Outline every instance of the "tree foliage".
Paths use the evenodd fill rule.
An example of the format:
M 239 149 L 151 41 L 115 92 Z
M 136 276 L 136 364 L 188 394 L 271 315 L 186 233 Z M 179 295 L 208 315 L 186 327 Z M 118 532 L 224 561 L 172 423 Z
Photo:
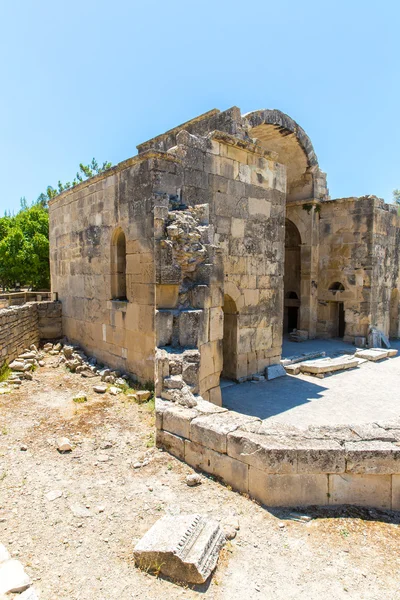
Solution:
M 60 180 L 55 188 L 49 185 L 45 192 L 40 194 L 36 201 L 29 205 L 25 197 L 20 200 L 21 210 L 15 215 L 6 212 L 4 216 L 0 218 L 0 286 L 4 289 L 13 289 L 18 282 L 21 286 L 27 286 L 33 289 L 49 289 L 50 285 L 49 252 L 49 228 L 48 201 L 64 191 L 95 175 L 103 172 L 113 165 L 109 162 L 103 162 L 100 166 L 94 158 L 88 166 L 80 162 L 79 169 L 73 181 L 63 184 Z
M 393 199 L 396 204 L 400 205 L 400 189 L 397 189 L 393 190 Z
M 112 162 L 105 161 L 100 166 L 94 157 L 89 165 L 79 164 L 79 170 L 72 182 L 68 181 L 64 184 L 59 180 L 56 187 L 48 186 L 45 193 L 40 194 L 37 202 L 43 206 L 47 206 L 49 200 L 66 190 L 77 185 L 85 180 L 103 172 L 112 166 Z
M 25 206 L 14 216 L 6 215 L 0 219 L 0 284 L 3 289 L 10 289 L 15 287 L 16 283 L 36 289 L 49 288 L 50 281 L 49 268 L 49 242 L 48 237 L 49 227 L 48 210 L 36 202 L 32 207 Z

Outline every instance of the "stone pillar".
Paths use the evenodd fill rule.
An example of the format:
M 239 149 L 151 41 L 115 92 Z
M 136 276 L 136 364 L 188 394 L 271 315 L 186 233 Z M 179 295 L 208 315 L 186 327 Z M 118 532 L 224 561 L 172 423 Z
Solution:
M 310 214 L 311 222 L 307 238 L 300 248 L 301 252 L 301 294 L 300 317 L 300 328 L 308 331 L 310 340 L 316 338 L 317 320 L 318 286 L 319 250 L 319 213 L 315 211 L 315 205 Z

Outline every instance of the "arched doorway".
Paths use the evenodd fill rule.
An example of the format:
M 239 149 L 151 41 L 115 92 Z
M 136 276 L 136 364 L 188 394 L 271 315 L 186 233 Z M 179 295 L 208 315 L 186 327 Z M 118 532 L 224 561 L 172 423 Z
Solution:
M 341 282 L 337 281 L 329 285 L 329 290 L 335 298 L 336 301 L 330 302 L 330 312 L 331 328 L 332 336 L 335 337 L 343 338 L 345 334 L 346 324 L 344 303 L 341 299 L 341 292 L 346 291 L 344 286 Z
M 225 295 L 223 309 L 224 316 L 223 339 L 223 364 L 222 377 L 229 379 L 236 379 L 237 373 L 237 339 L 238 331 L 237 322 L 238 316 L 236 304 L 232 298 L 228 295 Z
M 301 239 L 300 234 L 296 226 L 292 221 L 285 219 L 285 255 L 284 278 L 284 305 L 283 328 L 284 333 L 289 333 L 295 329 L 299 328 L 299 315 L 301 292 Z

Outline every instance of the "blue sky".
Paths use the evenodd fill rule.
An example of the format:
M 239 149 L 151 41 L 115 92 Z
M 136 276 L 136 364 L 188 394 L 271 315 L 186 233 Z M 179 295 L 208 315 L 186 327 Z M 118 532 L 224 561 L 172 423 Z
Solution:
M 0 0 L 1 91 L 0 96 L 0 154 L 1 176 L 0 211 L 18 209 L 21 195 L 33 201 L 47 185 L 72 179 L 80 162 L 90 162 L 91 157 L 116 163 L 135 154 L 137 144 L 212 108 L 226 109 L 236 104 L 245 112 L 262 108 L 277 108 L 289 114 L 306 130 L 314 145 L 321 168 L 327 172 L 331 197 L 376 194 L 390 201 L 393 188 L 400 187 L 399 40 L 400 3 L 393 0 L 336 0 L 255 0 L 245 3 L 234 0 L 181 1 L 89 0 L 57 2 L 46 0 Z

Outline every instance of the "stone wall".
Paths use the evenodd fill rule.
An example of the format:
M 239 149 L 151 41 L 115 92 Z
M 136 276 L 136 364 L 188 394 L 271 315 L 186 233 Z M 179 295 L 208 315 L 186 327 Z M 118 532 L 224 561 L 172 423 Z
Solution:
M 400 334 L 399 303 L 400 267 L 400 219 L 397 206 L 385 204 L 382 200 L 374 198 L 374 213 L 373 242 L 374 253 L 373 257 L 371 287 L 371 325 L 376 327 L 391 337 L 398 338 Z
M 0 365 L 6 362 L 10 362 L 18 356 L 25 348 L 29 348 L 30 344 L 38 344 L 40 340 L 56 339 L 62 336 L 61 309 L 61 304 L 58 302 L 49 302 L 45 301 L 28 303 L 23 305 L 0 310 Z
M 292 506 L 354 504 L 396 510 L 400 509 L 400 419 L 394 419 L 390 422 L 366 425 L 309 427 L 307 431 L 277 423 L 271 424 L 201 401 L 193 408 L 187 408 L 157 399 L 156 406 L 157 445 L 166 449 L 172 454 L 195 468 L 212 474 L 237 491 L 248 494 L 266 506 Z
M 347 198 L 321 203 L 319 227 L 319 268 L 318 291 L 318 316 L 317 333 L 318 337 L 338 337 L 338 303 L 343 303 L 345 323 L 345 340 L 353 342 L 356 336 L 367 336 L 371 320 L 371 290 L 373 275 L 373 255 L 374 199 L 368 197 L 364 198 Z M 343 290 L 331 289 L 337 282 L 343 286 Z
M 168 179 L 176 168 L 173 156 L 145 153 L 119 165 L 60 195 L 50 203 L 50 236 L 52 289 L 63 303 L 63 326 L 65 335 L 73 342 L 79 343 L 89 353 L 105 363 L 135 376 L 142 382 L 154 379 L 155 336 L 154 331 L 155 297 L 154 244 L 154 203 L 168 191 Z M 118 275 L 119 264 L 116 255 L 120 238 L 126 263 L 125 288 L 122 295 L 113 289 L 113 277 Z

